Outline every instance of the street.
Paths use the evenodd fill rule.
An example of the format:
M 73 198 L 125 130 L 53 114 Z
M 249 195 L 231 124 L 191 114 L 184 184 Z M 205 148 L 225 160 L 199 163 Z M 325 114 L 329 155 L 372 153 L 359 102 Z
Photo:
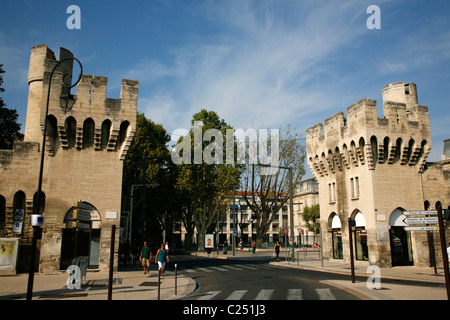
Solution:
M 325 280 L 341 280 L 346 278 L 345 276 L 305 270 L 297 270 L 269 264 L 272 258 L 267 256 L 259 256 L 244 258 L 214 259 L 202 257 L 176 255 L 172 257 L 171 269 L 177 263 L 177 272 L 192 278 L 197 282 L 198 288 L 183 300 L 354 300 L 359 298 L 344 290 L 322 283 Z

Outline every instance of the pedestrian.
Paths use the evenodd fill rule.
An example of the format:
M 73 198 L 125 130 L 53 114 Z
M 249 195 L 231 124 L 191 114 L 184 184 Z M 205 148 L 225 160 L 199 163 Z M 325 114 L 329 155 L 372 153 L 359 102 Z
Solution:
M 158 250 L 155 257 L 155 263 L 159 264 L 158 265 L 160 278 L 162 279 L 162 275 L 164 271 L 165 263 L 168 262 L 169 262 L 169 258 L 167 250 L 165 250 L 164 244 L 161 244 L 160 249 L 158 249 Z
M 274 250 L 276 254 L 276 261 L 279 262 L 279 255 L 281 246 L 279 242 L 278 240 L 274 247 Z
M 252 246 L 252 250 L 253 254 L 255 254 L 256 248 L 256 241 L 253 241 Z
M 167 255 L 169 252 L 169 245 L 167 241 L 165 245 L 165 250 L 167 251 Z
M 144 245 L 141 250 L 140 256 L 140 260 L 142 264 L 144 270 L 144 274 L 145 274 L 149 271 L 151 255 L 151 249 L 148 247 L 147 242 L 144 242 Z

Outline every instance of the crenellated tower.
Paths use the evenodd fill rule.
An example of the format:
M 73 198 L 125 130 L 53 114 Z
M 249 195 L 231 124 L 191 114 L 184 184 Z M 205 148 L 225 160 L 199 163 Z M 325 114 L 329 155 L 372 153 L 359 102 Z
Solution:
M 382 89 L 384 118 L 378 118 L 377 103 L 371 99 L 363 99 L 347 108 L 347 115 L 341 112 L 310 128 L 306 132 L 306 141 L 308 165 L 319 183 L 322 230 L 327 231 L 332 237 L 324 242 L 329 245 L 327 255 L 333 257 L 337 253 L 331 250 L 339 241 L 346 242 L 346 238 L 339 238 L 336 230 L 347 231 L 347 222 L 349 218 L 355 220 L 360 232 L 359 237 L 366 240 L 360 242 L 360 260 L 383 265 L 392 265 L 390 238 L 394 230 L 402 224 L 396 220 L 403 210 L 422 210 L 424 203 L 421 176 L 425 168 L 427 157 L 431 150 L 431 140 L 428 107 L 418 104 L 416 84 L 399 82 L 390 84 Z M 427 254 L 420 250 L 420 241 L 415 241 L 417 247 L 414 254 L 414 263 L 425 264 Z M 344 247 L 343 259 L 347 256 Z
M 39 248 L 40 258 L 39 268 L 41 272 L 53 272 L 67 267 L 76 256 L 89 256 L 89 265 L 102 270 L 109 267 L 111 225 L 120 226 L 123 161 L 127 153 L 136 129 L 137 103 L 139 83 L 133 80 L 122 79 L 120 98 L 107 98 L 107 77 L 83 74 L 75 89 L 73 108 L 63 109 L 60 104 L 60 95 L 68 90 L 62 85 L 64 76 L 71 73 L 76 66 L 71 58 L 57 67 L 52 77 L 47 122 L 47 130 L 43 172 L 41 212 L 45 216 L 41 244 Z M 31 48 L 28 82 L 29 91 L 25 132 L 25 140 L 16 142 L 13 151 L 0 151 L 0 206 L 4 206 L 5 217 L 0 219 L 0 237 L 20 237 L 21 244 L 18 270 L 27 269 L 32 230 L 28 222 L 29 215 L 33 213 L 34 200 L 36 196 L 48 90 L 51 71 L 63 59 L 74 55 L 66 49 L 60 47 L 58 60 L 46 44 Z M 15 214 L 18 210 L 25 212 L 21 217 Z M 85 211 L 82 219 L 76 212 Z

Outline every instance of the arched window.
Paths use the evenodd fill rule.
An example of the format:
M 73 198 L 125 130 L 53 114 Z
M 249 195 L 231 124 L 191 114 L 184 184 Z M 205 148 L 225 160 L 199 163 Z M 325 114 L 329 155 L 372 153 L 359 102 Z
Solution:
M 111 122 L 108 118 L 107 120 L 103 121 L 101 129 L 101 145 L 100 149 L 104 151 L 107 147 L 109 141 L 111 128 Z
M 67 138 L 68 147 L 71 148 L 75 146 L 76 138 L 76 120 L 72 117 L 68 117 L 65 121 L 65 130 Z
M 25 214 L 26 202 L 26 197 L 24 192 L 23 191 L 19 191 L 14 195 L 13 206 L 13 232 L 16 233 L 22 233 L 23 222 Z
M 93 146 L 94 142 L 94 137 L 95 125 L 94 121 L 90 118 L 88 118 L 84 121 L 83 126 L 83 148 L 85 149 Z
M 378 161 L 378 142 L 376 136 L 372 136 L 370 140 L 371 144 L 371 149 L 372 153 L 373 163 L 374 167 L 375 167 Z
M 52 153 L 56 152 L 56 151 L 58 147 L 58 137 L 57 124 L 57 120 L 54 115 L 49 115 L 47 119 L 47 136 L 49 140 L 50 144 L 50 148 L 49 152 L 53 152 Z
M 41 191 L 40 200 L 39 198 L 40 202 L 39 214 L 43 214 L 45 210 L 45 202 L 46 198 L 45 193 Z M 37 201 L 37 198 L 38 192 L 36 192 L 33 197 L 33 215 L 36 211 Z
M 400 160 L 401 156 L 402 149 L 403 143 L 402 139 L 400 138 L 399 137 L 396 141 L 396 148 L 393 163 L 395 163 Z
M 120 149 L 127 136 L 128 132 L 128 128 L 130 124 L 128 121 L 125 121 L 121 123 L 121 124 L 119 133 L 116 146 L 116 151 Z
M 385 137 L 383 141 L 383 160 L 386 161 L 388 160 L 390 151 L 390 141 L 389 137 Z
M 365 161 L 365 141 L 363 137 L 361 137 L 359 141 L 359 147 L 360 151 L 361 159 L 360 158 L 362 165 Z

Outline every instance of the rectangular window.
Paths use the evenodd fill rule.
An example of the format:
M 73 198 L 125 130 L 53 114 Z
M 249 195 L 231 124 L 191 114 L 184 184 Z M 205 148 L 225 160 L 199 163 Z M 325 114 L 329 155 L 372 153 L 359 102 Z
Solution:
M 352 199 L 356 199 L 359 198 L 359 178 L 357 177 L 353 177 L 355 178 L 350 178 L 351 185 Z
M 336 187 L 335 182 L 332 183 L 331 184 L 330 182 L 329 187 L 330 203 L 336 202 Z

